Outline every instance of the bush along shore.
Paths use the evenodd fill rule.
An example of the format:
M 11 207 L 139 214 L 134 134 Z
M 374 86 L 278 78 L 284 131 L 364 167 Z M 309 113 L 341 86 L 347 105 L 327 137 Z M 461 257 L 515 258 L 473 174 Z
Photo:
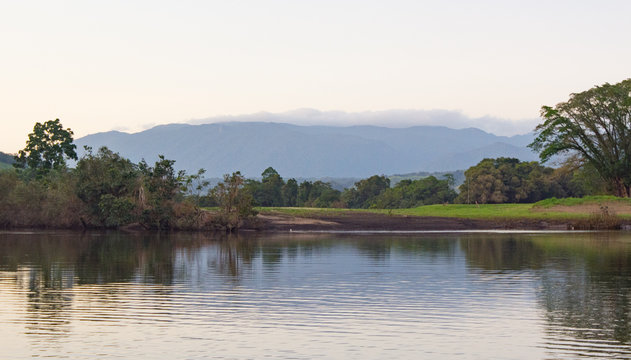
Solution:
M 143 161 L 135 164 L 104 147 L 93 153 L 91 149 L 78 161 L 75 169 L 67 168 L 63 162 L 46 168 L 34 166 L 0 172 L 0 227 L 7 228 L 23 227 L 36 228 L 99 229 L 111 229 L 130 228 L 152 230 L 208 230 L 233 231 L 253 218 L 255 214 L 251 205 L 251 200 L 243 190 L 243 179 L 238 172 L 229 176 L 214 189 L 214 199 L 220 206 L 214 211 L 204 211 L 196 204 L 193 196 L 186 196 L 200 189 L 200 174 L 190 175 L 174 171 L 174 161 L 166 159 L 161 155 L 152 167 Z

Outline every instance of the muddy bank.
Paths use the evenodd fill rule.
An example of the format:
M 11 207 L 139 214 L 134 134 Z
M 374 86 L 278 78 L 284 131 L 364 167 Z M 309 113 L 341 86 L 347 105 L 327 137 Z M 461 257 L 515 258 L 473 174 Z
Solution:
M 356 231 L 360 230 L 371 231 L 418 231 L 425 230 L 429 231 L 444 230 L 501 230 L 505 229 L 524 230 L 564 230 L 571 229 L 571 225 L 566 221 L 548 221 L 525 219 L 497 219 L 491 220 L 467 219 L 444 217 L 430 217 L 402 216 L 371 213 L 350 212 L 333 215 L 316 215 L 312 217 L 301 217 L 278 213 L 267 213 L 258 215 L 255 222 L 246 225 L 245 229 L 268 231 Z

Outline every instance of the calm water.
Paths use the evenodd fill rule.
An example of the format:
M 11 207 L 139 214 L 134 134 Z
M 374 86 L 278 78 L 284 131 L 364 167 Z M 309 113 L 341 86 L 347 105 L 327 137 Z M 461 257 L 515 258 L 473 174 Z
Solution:
M 491 234 L 365 235 L 299 234 L 227 237 L 222 238 L 193 234 L 138 236 L 118 234 L 83 234 L 64 232 L 0 232 L 0 359 L 21 359 L 37 357 L 81 359 L 260 359 L 523 359 L 630 358 L 631 354 L 631 234 L 600 233 L 566 234 Z

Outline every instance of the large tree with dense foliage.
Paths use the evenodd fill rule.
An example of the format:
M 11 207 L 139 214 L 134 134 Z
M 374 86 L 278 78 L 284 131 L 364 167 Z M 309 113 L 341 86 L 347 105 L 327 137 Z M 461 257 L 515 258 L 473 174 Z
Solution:
M 229 174 L 224 175 L 224 181 L 219 183 L 216 187 L 211 190 L 211 194 L 220 207 L 218 218 L 219 223 L 229 232 L 233 231 L 238 228 L 240 222 L 245 219 L 256 214 L 252 207 L 253 203 L 253 199 L 245 185 L 245 180 L 239 171 Z
M 95 155 L 90 147 L 86 147 L 86 153 L 78 162 L 75 170 L 76 182 L 76 194 L 86 205 L 88 212 L 86 219 L 81 219 L 85 223 L 95 223 L 105 227 L 117 227 L 137 220 L 139 214 L 134 210 L 137 206 L 138 195 L 142 193 L 138 167 L 129 160 L 112 151 L 105 147 L 100 148 Z
M 572 174 L 567 171 L 562 171 L 543 166 L 537 162 L 523 162 L 513 158 L 502 158 L 492 159 L 486 158 L 476 165 L 471 167 L 465 171 L 465 181 L 460 187 L 460 193 L 457 200 L 461 203 L 532 203 L 550 197 L 559 197 L 576 196 L 580 191 L 573 182 Z
M 77 160 L 76 146 L 73 142 L 73 133 L 71 129 L 64 129 L 59 119 L 45 121 L 43 124 L 38 122 L 34 125 L 33 132 L 28 135 L 28 139 L 25 148 L 19 151 L 15 158 L 14 166 L 17 168 L 27 168 L 35 169 L 43 175 L 52 169 L 61 167 L 65 165 L 66 158 Z
M 390 187 L 390 179 L 383 175 L 381 176 L 375 175 L 365 179 L 356 182 L 354 187 L 345 191 L 342 195 L 342 200 L 346 203 L 349 208 L 368 208 L 374 205 L 376 198 L 383 192 Z
M 543 106 L 541 112 L 544 122 L 536 128 L 537 136 L 530 147 L 539 152 L 543 163 L 558 154 L 571 153 L 580 161 L 593 167 L 602 178 L 612 183 L 617 196 L 631 197 L 631 78 L 616 84 L 606 83 L 583 92 L 571 94 L 568 101 L 560 103 L 553 107 Z
M 274 168 L 268 167 L 261 175 L 263 180 L 259 181 L 252 179 L 246 181 L 245 186 L 252 196 L 255 202 L 258 206 L 274 207 L 283 206 L 284 204 L 282 191 L 285 184 L 282 178 Z
M 167 159 L 162 155 L 158 155 L 159 159 L 155 163 L 153 167 L 149 166 L 143 159 L 138 165 L 139 170 L 142 175 L 142 193 L 140 194 L 142 210 L 142 222 L 147 226 L 159 229 L 168 229 L 172 227 L 173 219 L 175 218 L 174 207 L 175 200 L 181 193 L 185 176 L 185 171 L 176 171 L 174 167 L 175 161 Z

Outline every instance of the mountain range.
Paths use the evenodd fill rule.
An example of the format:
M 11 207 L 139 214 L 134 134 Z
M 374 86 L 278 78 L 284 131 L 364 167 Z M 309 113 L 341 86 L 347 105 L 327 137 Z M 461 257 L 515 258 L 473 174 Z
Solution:
M 150 163 L 156 160 L 158 153 L 176 161 L 176 168 L 192 172 L 204 167 L 207 176 L 218 176 L 238 170 L 248 177 L 257 177 L 269 166 L 273 167 L 284 177 L 365 177 L 377 174 L 397 174 L 424 171 L 433 172 L 465 169 L 488 157 L 514 157 L 524 160 L 536 160 L 538 156 L 526 147 L 534 138 L 533 133 L 508 137 L 495 135 L 476 128 L 455 129 L 439 126 L 415 126 L 403 128 L 391 128 L 380 126 L 305 126 L 282 123 L 258 122 L 227 122 L 207 124 L 178 124 L 162 125 L 136 133 L 113 131 L 93 134 L 75 140 L 81 155 L 84 145 L 97 149 L 103 145 L 135 162 L 144 159 Z

